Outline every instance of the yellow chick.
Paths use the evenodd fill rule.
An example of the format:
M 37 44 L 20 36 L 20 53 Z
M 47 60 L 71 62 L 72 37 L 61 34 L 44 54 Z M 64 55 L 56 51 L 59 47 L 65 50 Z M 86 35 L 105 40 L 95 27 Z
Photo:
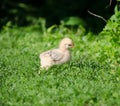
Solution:
M 62 39 L 59 45 L 59 48 L 55 49 L 49 50 L 40 54 L 39 56 L 40 60 L 40 64 L 41 66 L 39 67 L 47 69 L 52 66 L 54 65 L 61 64 L 62 64 L 69 61 L 71 56 L 70 53 L 69 48 L 73 48 L 74 46 L 74 45 L 73 41 L 69 38 L 66 38 Z

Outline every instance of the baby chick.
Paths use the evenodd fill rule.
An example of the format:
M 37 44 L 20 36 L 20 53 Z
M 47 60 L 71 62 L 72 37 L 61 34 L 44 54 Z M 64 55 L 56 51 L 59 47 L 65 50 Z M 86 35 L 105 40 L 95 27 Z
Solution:
M 59 45 L 59 48 L 50 50 L 42 53 L 39 55 L 41 68 L 43 68 L 47 69 L 52 66 L 54 65 L 61 64 L 62 64 L 69 61 L 71 56 L 70 53 L 69 48 L 75 47 L 74 46 L 73 41 L 69 38 L 66 38 L 62 39 Z

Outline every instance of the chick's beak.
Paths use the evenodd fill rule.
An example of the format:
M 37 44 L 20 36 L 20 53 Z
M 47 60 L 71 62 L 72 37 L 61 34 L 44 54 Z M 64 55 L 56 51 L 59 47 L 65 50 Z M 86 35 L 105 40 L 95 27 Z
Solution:
M 75 47 L 73 43 L 71 47 L 72 48 L 74 48 Z

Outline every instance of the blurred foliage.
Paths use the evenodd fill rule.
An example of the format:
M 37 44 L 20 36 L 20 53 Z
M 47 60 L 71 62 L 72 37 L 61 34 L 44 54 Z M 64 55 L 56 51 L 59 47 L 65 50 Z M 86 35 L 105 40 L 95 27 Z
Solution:
M 115 44 L 116 44 L 120 45 L 120 16 L 119 5 L 116 5 L 115 9 L 114 10 L 115 14 L 112 16 L 103 30 L 103 32 L 101 33 L 108 34 L 110 35 L 108 36 L 112 36 L 111 41 Z
M 60 0 L 59 2 L 55 0 L 21 0 L 2 0 L 0 3 L 0 26 L 1 24 L 0 28 L 4 25 L 9 21 L 11 21 L 13 25 L 14 24 L 20 25 L 24 26 L 32 24 L 35 19 L 37 20 L 41 17 L 45 18 L 47 23 L 46 26 L 48 27 L 54 24 L 60 24 L 60 21 L 66 19 L 66 17 L 81 17 L 81 19 L 84 19 L 87 24 L 87 27 L 96 32 L 101 30 L 106 23 L 105 24 L 102 20 L 88 14 L 87 10 L 89 10 L 96 14 L 103 16 L 105 19 L 109 19 L 109 18 L 113 13 L 113 9 L 116 3 L 117 2 L 113 0 L 111 6 L 109 6 L 109 0 L 98 0 L 100 1 L 92 0 L 93 1 L 87 0 Z

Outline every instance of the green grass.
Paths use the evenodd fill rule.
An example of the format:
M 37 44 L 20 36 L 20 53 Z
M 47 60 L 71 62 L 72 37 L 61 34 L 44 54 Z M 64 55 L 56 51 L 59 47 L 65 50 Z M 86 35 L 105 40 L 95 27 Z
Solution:
M 91 33 L 86 33 L 84 28 L 78 28 L 77 31 L 73 31 L 66 28 L 61 25 L 57 27 L 53 26 L 47 29 L 44 28 L 44 33 L 42 33 L 43 29 L 37 26 L 33 26 L 20 28 L 16 27 L 12 27 L 8 25 L 0 32 L 0 80 L 1 78 L 0 87 L 1 88 L 0 95 L 0 106 L 119 106 L 120 104 L 120 47 L 119 45 L 120 39 L 112 40 L 117 37 L 112 36 L 111 32 L 105 29 L 98 36 Z M 38 74 L 39 68 L 39 54 L 43 51 L 53 48 L 56 48 L 60 40 L 66 36 L 71 37 L 75 44 L 75 48 L 71 49 L 72 55 L 72 60 L 68 63 L 59 66 L 55 66 L 51 67 L 48 71 L 42 69 L 41 75 Z M 120 33 L 120 30 L 119 30 L 115 35 Z

